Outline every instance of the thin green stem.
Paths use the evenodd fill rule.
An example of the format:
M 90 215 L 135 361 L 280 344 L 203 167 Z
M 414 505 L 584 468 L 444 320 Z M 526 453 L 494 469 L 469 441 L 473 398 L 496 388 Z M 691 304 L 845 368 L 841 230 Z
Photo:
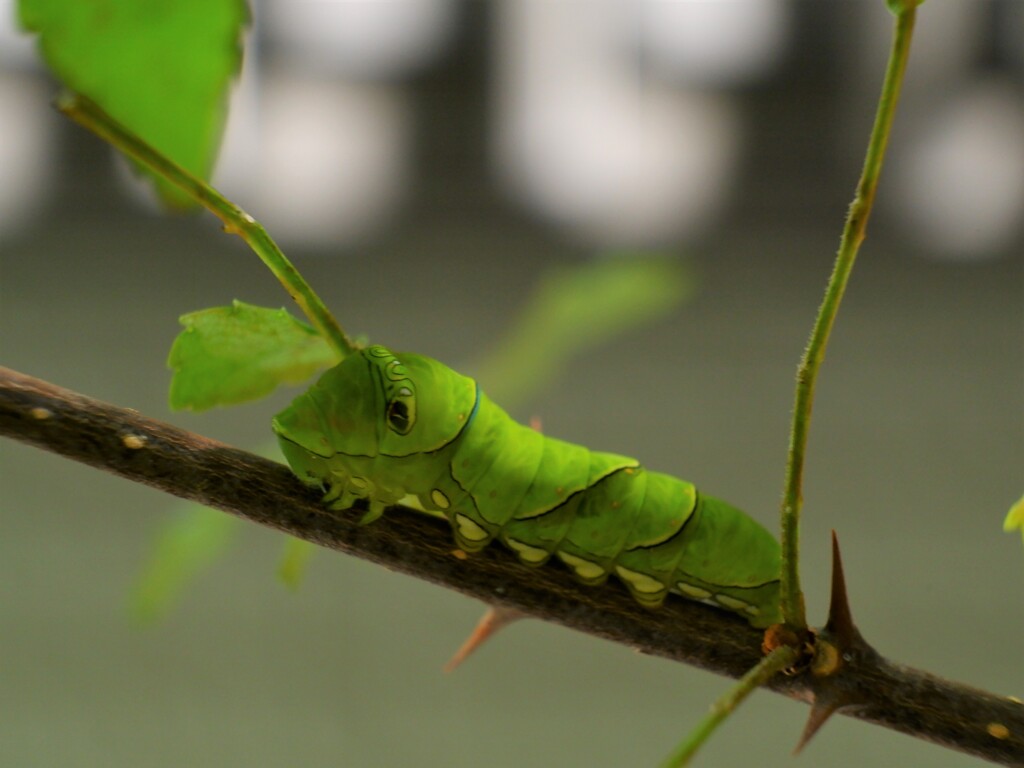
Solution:
M 799 365 L 781 514 L 782 542 L 781 605 L 784 622 L 795 629 L 806 629 L 806 618 L 798 571 L 799 529 L 804 461 L 816 381 L 836 315 L 860 246 L 865 238 L 866 228 L 874 200 L 908 57 L 916 13 L 916 5 L 897 10 L 893 41 L 877 112 L 860 180 L 846 220 L 833 271 L 808 344 Z
M 660 768 L 679 768 L 688 765 L 700 747 L 704 744 L 723 721 L 755 690 L 779 672 L 793 665 L 797 660 L 800 654 L 799 650 L 790 646 L 780 646 L 766 656 L 713 704 L 706 716 L 677 748 L 661 765 Z
M 111 117 L 94 102 L 78 94 L 66 92 L 57 97 L 57 108 L 67 116 L 145 167 L 174 185 L 221 220 L 226 232 L 239 235 L 269 268 L 316 328 L 343 358 L 357 351 L 358 347 L 346 334 L 320 299 L 260 224 L 254 218 L 203 181 L 175 163 Z

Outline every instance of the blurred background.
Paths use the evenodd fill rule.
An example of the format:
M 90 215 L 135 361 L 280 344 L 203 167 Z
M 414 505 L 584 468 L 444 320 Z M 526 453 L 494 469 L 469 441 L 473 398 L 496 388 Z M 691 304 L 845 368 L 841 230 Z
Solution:
M 891 19 L 882 0 L 824 3 L 799 0 L 383 0 L 351 2 L 265 0 L 252 5 L 254 20 L 214 183 L 267 226 L 350 332 L 465 367 L 494 349 L 545 271 L 625 252 L 673 255 L 691 274 L 697 293 L 673 315 L 574 360 L 570 373 L 513 414 L 541 417 L 546 433 L 627 455 L 691 480 L 776 527 L 795 368 L 821 296 L 863 155 L 889 42 Z M 657 764 L 728 681 L 536 621 L 512 626 L 452 676 L 439 673 L 483 608 L 460 596 L 334 553 L 320 553 L 296 595 L 274 580 L 281 536 L 248 526 L 163 623 L 142 630 L 132 625 L 124 605 L 162 525 L 181 510 L 174 499 L 6 440 L 0 444 L 0 658 L 0 765 L 646 766 Z M 867 638 L 889 657 L 1005 694 L 1024 694 L 1024 551 L 1000 523 L 1024 485 L 1024 6 L 1018 0 L 934 0 L 922 6 L 906 88 L 875 213 L 820 382 L 805 485 L 804 580 L 811 617 L 825 619 L 830 528 L 840 533 L 856 619 Z M 236 445 L 265 443 L 270 419 L 297 391 L 224 412 L 170 414 L 165 358 L 184 312 L 241 300 L 276 307 L 288 299 L 258 260 L 207 216 L 165 217 L 105 145 L 60 118 L 48 105 L 55 87 L 14 25 L 10 1 L 0 6 L 0 363 Z M 788 766 L 807 708 L 766 692 L 754 697 L 707 749 L 705 765 Z M 823 765 L 967 766 L 977 761 L 844 718 L 835 719 L 801 758 Z

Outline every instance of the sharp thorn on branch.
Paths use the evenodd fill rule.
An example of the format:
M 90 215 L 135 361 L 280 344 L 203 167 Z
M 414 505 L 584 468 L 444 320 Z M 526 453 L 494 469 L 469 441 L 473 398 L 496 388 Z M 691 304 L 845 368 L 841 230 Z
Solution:
M 864 641 L 856 627 L 853 620 L 849 602 L 837 533 L 833 530 L 831 535 L 832 545 L 832 579 L 829 615 L 825 628 L 840 649 L 846 649 Z
M 812 707 L 803 732 L 799 741 L 793 751 L 793 755 L 799 754 L 809 741 L 828 720 L 841 706 L 838 702 L 832 701 L 822 697 L 816 697 Z
M 836 711 L 858 702 L 857 690 L 849 685 L 850 676 L 842 674 L 859 659 L 876 653 L 862 636 L 853 621 L 837 535 L 833 529 L 832 534 L 832 576 L 830 605 L 827 623 L 815 636 L 814 657 L 810 665 L 809 680 L 814 696 L 814 702 L 802 735 L 794 753 L 799 752 Z
M 470 635 L 443 668 L 444 673 L 452 672 L 466 660 L 472 653 L 501 629 L 519 619 L 524 618 L 527 614 L 513 609 L 501 606 L 489 606 Z

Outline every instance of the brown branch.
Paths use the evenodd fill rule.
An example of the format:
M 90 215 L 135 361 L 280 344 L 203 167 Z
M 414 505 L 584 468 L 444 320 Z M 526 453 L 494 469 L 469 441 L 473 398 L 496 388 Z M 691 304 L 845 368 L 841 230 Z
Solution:
M 601 589 L 579 586 L 560 567 L 527 568 L 502 547 L 491 547 L 470 559 L 453 558 L 451 533 L 441 521 L 397 507 L 371 526 L 356 526 L 356 515 L 329 512 L 319 502 L 319 494 L 301 485 L 286 467 L 254 455 L 0 367 L 0 434 L 302 538 L 439 584 L 492 604 L 498 604 L 626 645 L 647 653 L 684 662 L 736 678 L 759 661 L 761 634 L 731 614 L 686 600 L 671 600 L 657 612 L 640 608 L 620 585 L 612 583 Z M 840 679 L 829 679 L 830 691 L 848 687 L 847 701 L 859 702 L 844 713 L 1004 765 L 1024 767 L 1024 704 L 891 663 L 871 651 L 847 662 Z M 811 702 L 817 683 L 809 672 L 795 677 L 777 677 L 769 687 L 793 698 Z

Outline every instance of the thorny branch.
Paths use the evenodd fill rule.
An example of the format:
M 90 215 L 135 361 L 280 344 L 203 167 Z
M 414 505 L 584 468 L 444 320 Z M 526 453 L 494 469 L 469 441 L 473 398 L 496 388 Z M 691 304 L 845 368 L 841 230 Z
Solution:
M 496 545 L 469 559 L 454 558 L 450 532 L 441 521 L 397 507 L 373 525 L 357 526 L 358 514 L 332 513 L 319 503 L 319 493 L 303 486 L 285 466 L 2 367 L 0 367 L 0 434 L 302 538 L 444 586 L 491 604 L 499 604 L 652 654 L 738 678 L 759 661 L 761 634 L 730 613 L 685 600 L 671 600 L 657 611 L 641 608 L 617 582 L 600 589 L 579 586 L 562 568 L 525 568 L 511 553 Z M 833 696 L 838 685 L 849 691 L 843 700 L 859 702 L 841 712 L 1003 765 L 1024 767 L 1024 704 L 893 663 L 870 651 L 847 660 L 842 677 L 828 680 Z M 776 677 L 767 686 L 794 699 L 813 702 L 817 683 L 810 671 L 794 677 Z

